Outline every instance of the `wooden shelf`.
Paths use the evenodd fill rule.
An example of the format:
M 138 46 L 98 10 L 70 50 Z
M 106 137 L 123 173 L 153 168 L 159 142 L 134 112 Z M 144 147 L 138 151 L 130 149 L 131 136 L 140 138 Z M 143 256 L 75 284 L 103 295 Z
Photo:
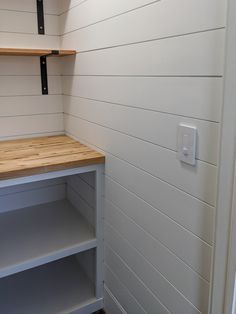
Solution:
M 66 56 L 75 55 L 77 51 L 73 50 L 59 50 L 41 49 L 27 49 L 9 48 L 0 48 L 0 55 L 5 56 L 46 56 L 50 55 L 57 56 L 61 56 L 59 57 Z M 54 51 L 58 52 L 58 54 L 53 54 L 53 50 Z
M 74 256 L 54 262 L 11 276 L 4 278 L 0 280 L 0 313 L 15 313 L 19 314 L 34 313 L 34 314 L 71 313 L 81 314 L 86 313 L 91 313 L 102 308 L 102 300 L 95 297 L 95 290 L 94 286 L 89 279 L 81 270 Z
M 105 162 L 105 156 L 66 136 L 62 135 L 63 136 L 56 136 L 24 139 L 0 142 L 0 180 L 26 176 L 60 170 L 96 164 L 100 164 Z
M 34 49 L 12 48 L 0 48 L 0 56 L 35 56 L 40 58 L 40 68 L 41 76 L 42 94 L 44 95 L 48 95 L 48 88 L 47 67 L 47 57 L 52 57 L 50 56 L 59 57 L 75 55 L 77 51 L 73 50 L 62 50 L 40 49 Z
M 0 214 L 0 249 L 1 253 L 0 266 L 0 278 L 34 267 L 77 253 L 96 247 L 97 243 L 94 228 L 88 224 L 73 206 L 66 200 L 62 200 L 39 205 L 16 210 Z

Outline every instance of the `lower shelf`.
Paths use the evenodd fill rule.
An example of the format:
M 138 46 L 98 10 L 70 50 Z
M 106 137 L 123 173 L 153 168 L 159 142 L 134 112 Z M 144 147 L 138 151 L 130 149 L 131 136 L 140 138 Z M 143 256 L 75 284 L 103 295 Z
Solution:
M 62 258 L 68 256 L 96 247 L 97 242 L 95 237 L 94 230 L 83 218 L 74 207 L 70 204 L 68 200 L 62 200 L 25 208 L 1 214 L 0 215 L 0 249 L 1 253 L 0 264 L 0 277 L 6 276 Z
M 103 304 L 101 299 L 96 299 L 94 286 L 86 275 L 81 270 L 74 255 L 57 261 L 13 275 L 0 279 L 0 313 L 15 314 L 64 314 L 68 313 L 85 314 L 89 314 L 102 308 Z

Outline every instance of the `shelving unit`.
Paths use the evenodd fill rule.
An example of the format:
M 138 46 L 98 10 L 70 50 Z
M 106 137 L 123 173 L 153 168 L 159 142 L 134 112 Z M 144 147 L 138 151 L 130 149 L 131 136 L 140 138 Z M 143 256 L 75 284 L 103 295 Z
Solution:
M 33 182 L 45 182 L 49 179 L 61 180 L 65 189 L 65 195 L 56 195 L 59 199 L 55 201 L 48 201 L 48 194 L 44 199 L 40 199 L 40 204 L 27 206 L 27 196 L 21 195 L 16 197 L 25 197 L 23 204 L 11 210 L 10 205 L 4 209 L 4 201 L 0 200 L 1 204 L 0 221 L 0 248 L 1 252 L 0 267 L 0 313 L 36 314 L 69 313 L 89 314 L 103 308 L 103 271 L 102 264 L 103 256 L 102 207 L 101 203 L 102 195 L 102 175 L 105 159 L 103 155 L 66 136 L 54 136 L 38 138 L 0 142 L 0 192 L 0 198 L 4 198 L 5 193 L 19 193 L 21 185 L 30 190 Z M 74 186 L 71 177 L 76 177 L 83 173 L 93 173 L 95 180 L 95 194 L 94 223 L 89 222 L 86 218 L 85 208 L 81 208 L 81 202 L 77 203 L 76 199 L 81 191 Z M 69 191 L 71 188 L 77 196 L 71 198 Z M 16 202 L 12 196 L 12 202 Z
M 93 229 L 71 204 L 66 200 L 59 201 L 48 203 L 9 212 L 0 215 L 0 228 L 1 232 L 0 243 L 1 254 L 0 265 L 0 278 L 33 267 L 89 249 L 96 247 L 97 243 Z M 30 238 L 30 242 L 25 240 Z
M 106 158 L 101 154 L 78 142 L 66 136 L 60 136 L 42 137 L 30 139 L 15 140 L 0 142 L 0 179 L 10 179 L 22 176 L 29 176 L 34 174 L 45 173 L 52 171 L 85 166 L 96 164 L 103 164 Z
M 0 48 L 0 56 L 12 56 L 27 57 L 31 56 L 36 57 L 40 57 L 41 82 L 42 86 L 42 94 L 47 96 L 48 92 L 48 88 L 47 69 L 47 57 L 53 56 L 56 57 L 61 57 L 77 55 L 75 50 L 62 50 L 42 49 L 38 49 L 16 48 Z
M 0 305 L 1 313 L 34 314 L 52 314 L 57 313 L 64 314 L 68 313 L 85 314 L 89 314 L 97 310 L 99 303 L 102 308 L 102 301 L 98 302 L 94 294 L 94 288 L 86 275 L 80 268 L 75 257 L 70 257 L 58 261 L 11 276 L 5 278 L 0 281 L 0 288 L 1 300 Z

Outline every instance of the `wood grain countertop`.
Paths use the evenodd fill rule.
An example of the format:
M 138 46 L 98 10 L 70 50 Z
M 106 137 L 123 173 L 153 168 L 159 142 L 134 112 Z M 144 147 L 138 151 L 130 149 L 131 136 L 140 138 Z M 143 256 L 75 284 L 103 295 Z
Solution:
M 98 152 L 65 135 L 61 135 L 59 136 L 53 136 L 4 141 L 0 142 L 0 180 L 32 175 L 61 170 L 97 164 L 101 164 L 105 162 L 105 156 Z

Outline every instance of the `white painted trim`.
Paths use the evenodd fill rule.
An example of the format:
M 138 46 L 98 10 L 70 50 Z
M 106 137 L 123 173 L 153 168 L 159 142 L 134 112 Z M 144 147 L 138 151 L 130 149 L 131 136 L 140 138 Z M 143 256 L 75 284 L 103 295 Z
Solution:
M 103 301 L 103 281 L 104 277 L 103 266 L 103 214 L 103 182 L 104 164 L 98 164 L 89 166 L 56 171 L 24 177 L 20 177 L 6 180 L 0 180 L 0 188 L 23 184 L 28 183 L 50 179 L 68 176 L 82 173 L 95 171 L 96 173 L 96 239 L 83 244 L 80 248 L 76 247 L 72 247 L 62 252 L 58 252 L 54 254 L 43 257 L 34 262 L 34 267 L 51 261 L 57 259 L 77 253 L 83 250 L 94 248 L 96 249 L 96 280 L 95 284 L 96 296 L 96 301 L 92 301 L 90 300 L 88 304 L 84 304 L 83 308 L 72 310 L 71 313 L 80 314 L 88 314 L 102 308 L 104 304 Z M 15 267 L 14 272 L 19 271 L 26 270 L 33 266 L 31 261 L 25 265 L 21 264 Z M 3 276 L 9 275 L 8 270 L 6 270 Z
M 68 176 L 82 173 L 95 171 L 99 169 L 100 165 L 93 165 L 91 166 L 81 167 L 63 170 L 44 173 L 35 175 L 23 177 L 18 177 L 13 179 L 1 180 L 0 181 L 0 188 L 5 187 L 21 184 L 29 183 L 39 181 L 56 178 Z
M 234 291 L 233 295 L 232 310 L 232 314 L 235 314 L 236 312 L 236 288 L 235 290 L 236 284 L 236 274 L 234 277 Z
M 227 275 L 225 299 L 225 313 L 234 314 L 236 313 L 236 281 L 236 248 L 235 244 L 236 234 L 236 169 L 235 171 L 234 187 L 233 196 L 233 202 L 231 220 L 230 236 L 229 245 L 228 264 Z
M 224 100 L 222 124 L 219 177 L 218 190 L 218 195 L 215 226 L 215 246 L 213 264 L 212 282 L 211 305 L 209 311 L 212 314 L 228 314 L 228 312 L 224 312 L 225 294 L 225 287 L 227 267 L 229 233 L 230 227 L 230 222 L 232 203 L 234 172 L 234 166 L 236 146 L 236 125 L 235 121 L 236 113 L 236 91 L 235 87 L 236 77 L 236 44 L 235 40 L 236 32 L 236 4 L 235 0 L 228 0 L 228 16 L 227 31 L 226 54 L 225 81 Z
M 96 269 L 96 298 L 100 298 L 103 297 L 103 291 L 104 267 L 103 263 L 104 257 L 104 231 L 103 224 L 104 226 L 103 215 L 103 189 L 103 179 L 104 167 L 102 164 L 101 166 L 97 168 L 96 173 L 96 237 L 97 241 L 96 256 L 96 262 L 97 260 Z

